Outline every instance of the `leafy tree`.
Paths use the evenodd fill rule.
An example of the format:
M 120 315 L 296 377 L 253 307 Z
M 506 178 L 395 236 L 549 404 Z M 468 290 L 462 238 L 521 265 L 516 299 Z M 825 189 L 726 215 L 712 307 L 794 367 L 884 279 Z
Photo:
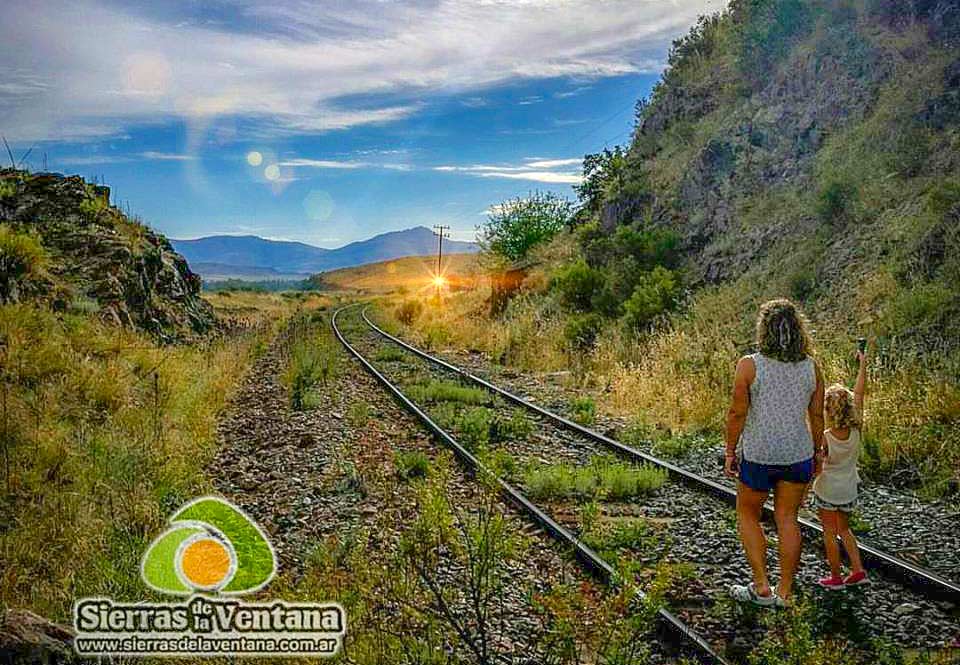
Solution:
M 515 261 L 525 258 L 533 248 L 551 239 L 566 226 L 571 217 L 573 206 L 571 202 L 564 198 L 549 192 L 533 192 L 528 197 L 509 200 L 496 207 L 480 230 L 480 245 L 488 253 L 509 261 Z
M 605 196 L 612 186 L 623 180 L 626 163 L 626 154 L 622 146 L 617 146 L 612 150 L 605 148 L 602 152 L 585 155 L 583 163 L 583 181 L 574 188 L 583 207 L 590 212 L 598 212 Z

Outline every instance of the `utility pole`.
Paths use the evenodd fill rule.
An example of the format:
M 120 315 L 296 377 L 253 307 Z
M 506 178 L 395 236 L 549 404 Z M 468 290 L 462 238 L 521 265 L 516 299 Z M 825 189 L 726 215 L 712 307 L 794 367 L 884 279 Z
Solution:
M 437 275 L 438 279 L 442 274 L 442 244 L 444 237 L 449 237 L 449 232 L 450 226 L 442 225 L 434 225 L 433 228 L 439 238 L 438 251 Z

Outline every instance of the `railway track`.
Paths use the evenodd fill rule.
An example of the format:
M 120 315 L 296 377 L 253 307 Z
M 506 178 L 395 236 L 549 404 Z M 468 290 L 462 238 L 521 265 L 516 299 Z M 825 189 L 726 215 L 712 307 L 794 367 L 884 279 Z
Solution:
M 730 642 L 740 642 L 741 649 L 764 631 L 756 622 L 746 635 L 719 628 L 717 618 L 710 618 L 710 607 L 721 605 L 719 588 L 736 579 L 729 575 L 731 557 L 740 556 L 736 539 L 728 532 L 720 536 L 702 528 L 713 518 L 722 518 L 716 503 L 731 504 L 736 496 L 729 487 L 633 448 L 563 417 L 413 346 L 381 329 L 372 322 L 364 308 L 358 320 L 373 337 L 361 342 L 373 349 L 378 342 L 395 346 L 426 367 L 436 377 L 455 375 L 460 382 L 477 386 L 516 408 L 532 414 L 544 431 L 554 427 L 565 435 L 556 434 L 552 439 L 562 439 L 561 446 L 580 451 L 572 456 L 581 462 L 600 451 L 612 452 L 628 461 L 665 470 L 675 482 L 665 488 L 666 502 L 697 517 L 701 530 L 690 533 L 693 541 L 717 542 L 716 551 L 686 550 L 684 556 L 706 562 L 698 571 L 707 570 L 707 588 L 691 589 L 691 597 L 703 593 L 712 599 L 704 603 L 684 601 L 677 603 L 676 611 L 662 610 L 661 619 L 670 630 L 691 646 L 702 660 L 721 663 L 731 651 Z M 468 466 L 495 479 L 504 495 L 554 537 L 569 546 L 584 565 L 601 579 L 608 580 L 613 572 L 613 566 L 578 537 L 569 515 L 554 517 L 550 513 L 563 512 L 563 508 L 547 511 L 530 501 L 516 486 L 497 476 L 421 406 L 406 395 L 395 376 L 403 370 L 382 372 L 354 345 L 350 344 L 336 324 L 340 309 L 334 317 L 334 331 L 346 348 L 409 410 L 413 413 Z M 863 550 L 869 565 L 883 572 L 885 585 L 894 580 L 916 600 L 935 598 L 940 600 L 940 623 L 956 621 L 949 613 L 960 597 L 960 588 L 953 581 L 871 546 Z M 929 635 L 911 644 L 909 634 L 893 634 L 893 640 L 912 646 L 928 646 L 942 637 Z M 879 602 L 867 607 L 867 611 L 892 612 L 895 608 Z M 804 519 L 803 528 L 813 534 L 820 534 L 819 524 Z M 669 507 L 653 515 L 672 520 Z M 558 448 L 555 457 L 568 454 Z M 903 600 L 896 592 L 889 596 Z M 696 493 L 701 499 L 691 498 Z

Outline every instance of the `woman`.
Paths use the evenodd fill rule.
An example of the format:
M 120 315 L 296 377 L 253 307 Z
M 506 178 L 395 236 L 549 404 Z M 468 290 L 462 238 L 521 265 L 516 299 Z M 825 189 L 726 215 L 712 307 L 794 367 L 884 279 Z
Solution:
M 763 606 L 784 605 L 790 597 L 801 548 L 798 511 L 810 482 L 819 469 L 823 445 L 823 411 L 824 389 L 820 369 L 811 356 L 811 344 L 802 315 L 793 303 L 784 298 L 763 303 L 760 308 L 756 328 L 758 352 L 741 358 L 736 367 L 732 403 L 727 416 L 726 433 L 725 474 L 738 478 L 737 509 L 739 535 L 752 571 L 753 581 L 749 585 L 732 587 L 731 594 L 738 600 Z M 779 542 L 781 577 L 775 591 L 769 584 L 766 567 L 766 540 L 760 523 L 764 502 L 773 490 L 775 519 Z

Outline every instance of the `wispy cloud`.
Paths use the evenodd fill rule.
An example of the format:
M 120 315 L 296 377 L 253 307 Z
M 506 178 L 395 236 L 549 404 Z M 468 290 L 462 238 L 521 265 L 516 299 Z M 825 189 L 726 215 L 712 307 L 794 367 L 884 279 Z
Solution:
M 577 169 L 571 167 L 582 165 L 582 158 L 567 158 L 551 159 L 535 157 L 525 159 L 522 164 L 493 165 L 483 164 L 457 165 L 442 165 L 432 167 L 436 171 L 454 173 L 463 173 L 480 177 L 513 179 L 555 184 L 577 184 L 582 182 L 582 176 Z
M 294 158 L 280 161 L 276 164 L 281 167 L 288 167 L 295 168 L 302 167 L 318 169 L 350 170 L 359 169 L 380 169 L 397 170 L 401 171 L 410 170 L 411 167 L 408 164 L 387 162 L 381 163 L 366 161 L 332 160 L 327 159 Z
M 197 155 L 177 153 L 172 153 L 153 151 L 146 151 L 138 154 L 143 158 L 149 160 L 172 161 L 192 161 L 197 159 Z
M 549 171 L 524 171 L 522 172 L 488 172 L 481 174 L 484 177 L 491 177 L 524 180 L 544 183 L 559 184 L 577 184 L 583 181 L 582 175 L 575 173 L 561 173 Z
M 264 3 L 259 0 L 234 0 L 231 22 L 209 22 L 189 3 L 172 4 L 164 13 L 142 11 L 107 0 L 9 3 L 0 27 L 2 61 L 0 99 L 6 136 L 21 141 L 115 135 L 131 124 L 181 120 L 200 125 L 219 115 L 244 119 L 251 133 L 308 134 L 396 121 L 414 115 L 430 103 L 432 95 L 468 94 L 500 84 L 534 78 L 571 77 L 583 80 L 661 69 L 668 44 L 711 5 L 710 0 L 576 2 L 572 0 L 444 0 L 439 3 L 363 1 L 324 4 L 323 12 L 306 0 Z M 347 102 L 363 96 L 363 106 Z M 532 97 L 519 103 L 536 103 Z
M 582 158 L 548 159 L 534 159 L 532 158 L 526 162 L 526 166 L 530 168 L 553 169 L 553 168 L 570 166 L 582 164 Z

